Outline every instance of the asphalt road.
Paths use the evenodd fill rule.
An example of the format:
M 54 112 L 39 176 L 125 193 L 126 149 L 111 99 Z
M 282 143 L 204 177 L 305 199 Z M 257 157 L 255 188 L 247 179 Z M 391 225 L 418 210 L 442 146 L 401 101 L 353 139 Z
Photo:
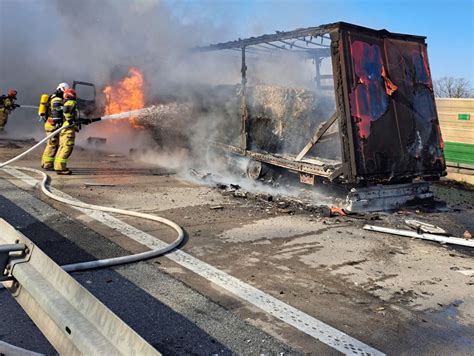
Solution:
M 171 171 L 149 164 L 132 161 L 127 157 L 76 150 L 70 164 L 75 173 L 72 177 L 54 177 L 53 186 L 85 202 L 154 213 L 175 221 L 186 230 L 189 239 L 180 251 L 151 261 L 109 269 L 74 274 L 75 278 L 160 351 L 169 354 L 286 353 L 337 354 L 333 336 L 344 338 L 342 352 L 359 354 L 364 352 L 364 345 L 389 354 L 469 354 L 474 348 L 474 303 L 473 278 L 458 272 L 474 270 L 473 251 L 365 231 L 360 228 L 368 221 L 351 218 L 325 218 L 304 209 L 281 206 L 277 201 L 239 196 L 204 183 L 192 183 Z M 0 171 L 0 215 L 30 238 L 59 264 L 70 263 L 143 251 L 155 239 L 170 243 L 174 238 L 174 232 L 164 227 L 130 218 L 104 220 L 48 200 L 17 176 Z M 439 185 L 436 194 L 450 201 L 446 213 L 418 213 L 412 209 L 393 214 L 379 214 L 374 224 L 403 228 L 403 219 L 409 216 L 437 224 L 460 236 L 465 230 L 474 231 L 473 193 Z M 5 290 L 0 290 L 0 340 L 44 353 L 54 352 Z M 21 146 L 0 146 L 0 162 L 23 151 Z M 22 161 L 23 165 L 37 167 L 37 154 Z M 106 183 L 110 186 L 85 186 L 86 182 Z M 351 343 L 362 343 L 361 351 Z
M 158 350 L 166 354 L 217 354 L 248 353 L 253 354 L 268 353 L 275 354 L 296 352 L 290 347 L 243 321 L 227 310 L 160 270 L 155 260 L 117 268 L 73 273 L 75 278 Z M 79 223 L 4 180 L 0 180 L 0 204 L 1 216 L 33 241 L 59 264 L 65 264 L 127 254 L 128 252 Z M 4 341 L 39 353 L 54 354 L 54 350 L 5 289 L 0 291 L 0 338 Z

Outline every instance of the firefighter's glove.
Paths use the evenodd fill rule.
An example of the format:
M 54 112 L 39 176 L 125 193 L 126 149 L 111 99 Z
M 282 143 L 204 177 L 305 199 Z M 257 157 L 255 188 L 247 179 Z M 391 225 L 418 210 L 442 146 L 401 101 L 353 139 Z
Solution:
M 79 132 L 81 129 L 81 122 L 79 121 L 70 121 L 70 125 L 75 127 L 75 132 Z

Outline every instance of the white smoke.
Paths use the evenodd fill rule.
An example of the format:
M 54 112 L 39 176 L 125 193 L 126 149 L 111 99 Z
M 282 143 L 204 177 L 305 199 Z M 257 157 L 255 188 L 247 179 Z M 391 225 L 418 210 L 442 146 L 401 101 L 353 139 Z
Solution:
M 155 0 L 129 0 L 125 1 L 107 0 L 35 0 L 1 0 L 0 8 L 0 91 L 4 92 L 11 87 L 18 91 L 18 102 L 27 105 L 37 105 L 41 94 L 53 92 L 59 82 L 85 81 L 95 83 L 99 93 L 105 85 L 125 75 L 130 66 L 138 67 L 144 74 L 147 83 L 146 94 L 149 99 L 171 92 L 174 83 L 202 75 L 196 64 L 190 65 L 188 50 L 197 45 L 219 40 L 228 30 L 216 27 L 203 20 L 181 22 L 166 2 Z M 11 115 L 8 131 L 30 135 L 42 131 L 41 124 L 37 122 L 35 110 L 19 109 Z
M 145 92 L 147 104 L 167 103 L 174 100 L 193 101 L 198 105 L 209 106 L 213 105 L 202 84 L 209 86 L 224 84 L 237 86 L 240 82 L 240 51 L 219 51 L 192 56 L 189 50 L 196 46 L 234 39 L 240 35 L 227 25 L 217 26 L 201 17 L 192 18 L 188 16 L 183 20 L 175 15 L 167 2 L 155 0 L 51 0 L 1 0 L 0 8 L 0 90 L 4 91 L 10 87 L 18 89 L 19 104 L 36 105 L 41 94 L 53 92 L 59 82 L 78 80 L 95 83 L 99 97 L 102 87 L 126 76 L 129 67 L 136 67 L 142 72 L 145 79 Z M 234 176 L 218 161 L 208 143 L 214 140 L 219 141 L 215 136 L 219 128 L 233 125 L 227 121 L 233 115 L 238 130 L 241 114 L 229 105 L 224 105 L 227 115 L 213 112 L 197 117 L 195 122 L 182 128 L 192 134 L 188 149 L 194 151 L 189 158 L 187 150 L 164 147 L 155 147 L 149 133 L 120 125 L 93 124 L 78 134 L 78 143 L 83 143 L 90 136 L 107 136 L 107 149 L 126 153 L 132 149 L 134 153 L 141 152 L 141 159 L 175 169 L 180 169 L 184 176 L 199 156 L 199 164 L 216 175 L 221 174 L 228 182 Z M 314 76 L 313 65 L 308 61 L 302 62 L 297 58 L 285 57 L 271 61 L 256 61 L 249 53 L 249 85 L 265 82 L 280 85 L 286 84 L 310 87 Z M 12 114 L 7 130 L 13 135 L 40 138 L 44 133 L 34 110 L 20 109 Z

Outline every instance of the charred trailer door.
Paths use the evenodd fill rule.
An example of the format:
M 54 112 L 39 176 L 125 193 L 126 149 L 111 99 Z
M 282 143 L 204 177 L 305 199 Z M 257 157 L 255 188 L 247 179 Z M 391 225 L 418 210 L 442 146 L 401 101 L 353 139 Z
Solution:
M 428 180 L 437 179 L 445 174 L 446 167 L 443 150 L 443 144 L 437 115 L 427 55 L 427 48 L 424 37 L 396 34 L 384 30 L 378 31 L 343 23 L 339 26 L 337 47 L 333 47 L 333 57 L 339 58 L 339 85 L 340 95 L 336 95 L 339 101 L 338 107 L 342 108 L 341 127 L 347 136 L 343 138 L 343 147 L 349 166 L 347 179 L 351 183 L 383 183 L 409 181 L 418 177 Z

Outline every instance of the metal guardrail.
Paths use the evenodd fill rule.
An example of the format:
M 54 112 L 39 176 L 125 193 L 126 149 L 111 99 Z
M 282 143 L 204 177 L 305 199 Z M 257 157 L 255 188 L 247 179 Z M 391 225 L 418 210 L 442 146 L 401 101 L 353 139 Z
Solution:
M 25 244 L 15 243 L 13 244 L 4 244 L 0 245 L 0 271 L 2 272 L 0 275 L 0 281 L 3 281 L 12 279 L 10 272 L 11 267 L 10 263 L 13 259 L 17 258 L 21 258 L 27 254 L 28 252 L 27 246 Z
M 10 291 L 12 295 L 60 354 L 74 355 L 78 354 L 101 355 L 160 355 L 156 350 L 89 292 L 37 247 L 26 237 L 5 221 L 0 218 L 0 246 L 5 243 L 8 247 L 3 246 L 3 251 L 7 251 L 9 257 L 3 267 L 4 286 Z
M 474 174 L 474 165 L 472 165 L 465 163 L 459 163 L 447 161 L 446 162 L 447 167 L 453 170 L 454 171 L 462 171 L 460 170 L 466 171 L 467 174 Z
M 0 340 L 0 355 L 4 356 L 45 356 L 45 355 L 21 348 L 7 343 Z

